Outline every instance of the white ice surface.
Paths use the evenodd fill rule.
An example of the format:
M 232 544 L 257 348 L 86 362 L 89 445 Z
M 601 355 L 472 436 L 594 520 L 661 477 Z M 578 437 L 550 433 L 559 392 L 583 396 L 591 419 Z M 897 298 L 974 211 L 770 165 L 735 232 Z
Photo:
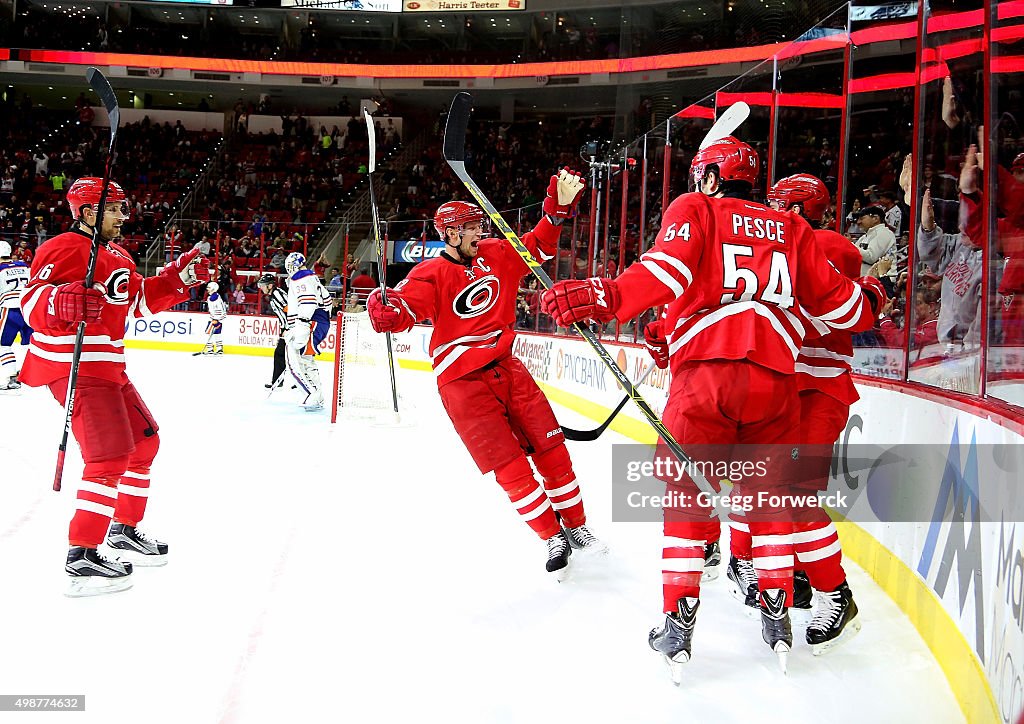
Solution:
M 908 620 L 858 567 L 846 566 L 865 626 L 859 637 L 825 657 L 812 657 L 798 625 L 788 677 L 780 674 L 758 628 L 727 595 L 724 575 L 704 588 L 691 662 L 681 687 L 672 686 L 664 663 L 646 646 L 647 631 L 660 623 L 660 525 L 610 523 L 609 458 L 616 433 L 571 448 L 593 530 L 612 546 L 608 559 L 579 563 L 570 581 L 559 585 L 544 572 L 545 548 L 521 522 L 492 478 L 480 476 L 445 417 L 430 374 L 400 371 L 403 393 L 417 402 L 416 424 L 389 430 L 348 424 L 332 428 L 328 416 L 303 412 L 288 389 L 266 401 L 271 359 L 251 357 L 204 358 L 178 353 L 129 350 L 129 372 L 161 425 L 162 448 L 153 469 L 152 497 L 144 528 L 171 544 L 169 566 L 136 570 L 131 591 L 86 599 L 64 598 L 66 530 L 82 465 L 75 445 L 69 450 L 63 493 L 49 490 L 63 412 L 44 389 L 0 397 L 0 559 L 5 567 L 0 602 L 0 694 L 85 694 L 85 714 L 0 714 L 0 721 L 207 724 L 309 722 L 829 722 L 964 721 L 942 673 Z M 556 409 L 565 424 L 593 426 L 565 409 Z

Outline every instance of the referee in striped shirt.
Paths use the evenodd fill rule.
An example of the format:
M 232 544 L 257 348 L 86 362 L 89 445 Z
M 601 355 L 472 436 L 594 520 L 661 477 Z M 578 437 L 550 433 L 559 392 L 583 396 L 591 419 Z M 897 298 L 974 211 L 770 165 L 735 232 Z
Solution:
M 279 387 L 283 385 L 283 375 L 285 368 L 285 362 L 286 346 L 284 336 L 289 327 L 287 316 L 287 294 L 281 289 L 276 286 L 277 279 L 274 274 L 268 273 L 259 278 L 257 286 L 266 298 L 270 308 L 279 321 L 279 336 L 274 355 L 274 363 L 273 374 L 271 383 L 265 384 L 265 388 L 270 389 L 276 381 Z

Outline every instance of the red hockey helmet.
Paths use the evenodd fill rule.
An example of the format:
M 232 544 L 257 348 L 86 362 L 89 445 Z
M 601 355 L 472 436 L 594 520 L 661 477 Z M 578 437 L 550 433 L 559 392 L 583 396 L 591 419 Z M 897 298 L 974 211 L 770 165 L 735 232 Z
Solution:
M 759 171 L 759 158 L 755 150 L 749 145 L 731 136 L 727 136 L 714 142 L 703 149 L 698 151 L 691 163 L 690 172 L 698 186 L 706 174 L 707 167 L 712 164 L 717 165 L 720 178 L 724 181 L 745 181 L 752 185 L 756 182 Z
M 1011 173 L 1024 172 L 1024 152 L 1015 157 L 1011 165 Z
M 830 194 L 822 181 L 816 177 L 808 174 L 797 174 L 779 180 L 767 193 L 768 200 L 779 204 L 783 210 L 790 210 L 794 204 L 800 204 L 804 215 L 807 219 L 817 222 L 821 220 L 830 203 Z
M 460 201 L 451 201 L 438 208 L 434 216 L 434 225 L 442 241 L 447 241 L 445 230 L 454 227 L 461 229 L 466 224 L 474 222 L 480 222 L 483 229 L 486 229 L 487 216 L 479 206 L 471 203 Z
M 91 206 L 95 209 L 99 202 L 102 191 L 103 179 L 95 177 L 83 177 L 74 182 L 69 189 L 66 197 L 72 216 L 76 220 L 80 218 L 80 211 L 83 206 Z M 127 198 L 122 188 L 115 181 L 110 181 L 106 199 L 106 203 L 122 203 L 122 214 L 127 217 L 129 213 Z

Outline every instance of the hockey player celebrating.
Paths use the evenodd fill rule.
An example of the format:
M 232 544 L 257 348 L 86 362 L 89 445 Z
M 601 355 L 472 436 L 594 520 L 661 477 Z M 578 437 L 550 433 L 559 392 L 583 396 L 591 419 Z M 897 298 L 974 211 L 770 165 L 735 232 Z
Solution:
M 278 320 L 280 332 L 274 355 L 273 374 L 271 382 L 264 386 L 268 389 L 272 388 L 274 384 L 283 385 L 282 376 L 285 370 L 286 345 L 285 336 L 289 329 L 287 314 L 287 306 L 288 302 L 286 293 L 276 286 L 277 276 L 268 272 L 259 278 L 257 286 L 267 299 L 269 307 Z
M 219 293 L 219 283 L 210 281 L 206 286 L 207 298 L 207 306 L 210 317 L 206 330 L 208 337 L 208 341 L 203 351 L 203 355 L 212 355 L 223 356 L 223 321 L 227 316 L 227 305 Z
M 315 358 L 319 351 L 319 346 L 329 334 L 331 297 L 314 272 L 306 267 L 306 259 L 300 252 L 293 252 L 285 259 L 285 270 L 289 277 L 289 286 L 287 306 L 287 320 L 289 327 L 286 337 L 288 365 L 297 382 L 307 394 L 301 406 L 308 412 L 323 410 L 324 399 L 319 370 Z
M 800 419 L 794 365 L 805 329 L 793 312 L 800 304 L 832 328 L 854 331 L 870 327 L 885 298 L 874 286 L 869 295 L 830 266 L 816 246 L 811 228 L 797 215 L 775 211 L 748 200 L 759 169 L 759 158 L 751 146 L 728 136 L 710 144 L 695 155 L 690 170 L 699 193 L 688 193 L 676 198 L 665 212 L 655 246 L 617 278 L 559 282 L 541 296 L 543 308 L 563 327 L 578 321 L 628 320 L 653 306 L 668 305 L 665 316 L 672 380 L 663 422 L 681 445 L 789 444 Z M 705 544 L 720 524 L 698 503 L 693 508 L 665 517 L 663 563 L 664 627 L 649 634 L 650 646 L 665 657 L 678 683 L 681 664 L 689 660 L 698 606 Z M 753 562 L 758 580 L 763 639 L 778 655 L 783 669 L 793 640 L 788 610 L 793 594 L 793 518 L 786 510 L 781 518 L 768 512 L 748 519 L 753 541 Z M 790 473 L 776 460 L 781 474 Z
M 9 390 L 16 390 L 21 387 L 18 377 L 17 364 L 13 349 L 14 339 L 20 335 L 21 345 L 28 345 L 32 329 L 24 319 L 20 306 L 21 291 L 28 282 L 30 273 L 27 263 L 11 259 L 12 248 L 7 241 L 0 241 L 0 391 Z
M 98 234 L 100 240 L 93 289 L 84 285 L 103 181 L 88 176 L 73 183 L 66 196 L 75 223 L 71 229 L 41 244 L 32 264 L 31 278 L 21 297 L 22 309 L 34 330 L 20 379 L 31 387 L 46 386 L 59 404 L 65 402 L 78 323 L 86 322 L 71 429 L 81 449 L 85 464 L 75 512 L 69 525 L 69 550 L 65 569 L 71 581 L 67 596 L 81 596 L 125 590 L 131 586 L 132 561 L 139 565 L 165 565 L 169 547 L 137 529 L 145 513 L 150 483 L 150 468 L 159 448 L 159 427 L 125 372 L 124 337 L 127 317 L 137 318 L 163 311 L 189 298 L 189 288 L 210 280 L 210 268 L 198 248 L 181 255 L 154 277 L 145 278 L 138 274 L 131 255 L 113 242 L 129 214 L 125 192 L 111 180 Z M 104 539 L 120 558 L 111 559 L 96 551 Z
M 847 424 L 850 405 L 860 399 L 850 376 L 853 351 L 852 334 L 847 330 L 830 329 L 812 319 L 806 319 L 821 334 L 809 333 L 800 349 L 795 365 L 800 407 L 800 443 L 820 447 L 808 457 L 823 464 L 809 482 L 827 485 L 832 448 Z M 825 653 L 860 630 L 858 611 L 841 564 L 842 554 L 836 526 L 824 511 L 816 509 L 812 521 L 802 520 L 795 525 L 795 554 L 797 567 L 805 572 L 807 581 L 817 592 L 817 603 L 814 616 L 807 628 L 805 638 L 815 654 Z M 861 256 L 858 248 L 846 238 L 832 230 L 821 228 L 822 218 L 830 203 L 829 192 L 821 180 L 808 174 L 799 174 L 779 180 L 768 194 L 769 205 L 776 210 L 798 213 L 813 224 L 816 243 L 831 265 L 850 279 L 857 279 L 861 268 Z M 733 531 L 734 540 L 745 540 L 749 551 L 749 533 Z M 862 283 L 876 285 L 876 295 L 882 287 L 880 281 L 867 278 Z M 795 590 L 796 599 L 801 599 L 801 590 Z
M 402 332 L 425 318 L 433 321 L 430 351 L 442 402 L 454 426 L 482 474 L 492 472 L 521 517 L 548 546 L 546 569 L 560 580 L 565 576 L 572 547 L 597 551 L 605 548 L 587 528 L 582 498 L 560 428 L 548 402 L 525 366 L 512 354 L 517 290 L 528 268 L 506 240 L 487 237 L 486 214 L 474 204 L 454 200 L 438 208 L 433 223 L 446 247 L 438 258 L 419 263 L 394 290 L 388 290 L 386 305 L 379 288 L 370 293 L 366 307 L 373 327 L 377 332 Z M 555 253 L 563 221 L 574 216 L 585 185 L 578 175 L 566 169 L 551 178 L 543 206 L 544 217 L 522 240 L 534 255 L 546 261 Z M 543 487 L 537 484 L 528 455 L 543 479 Z M 567 528 L 563 533 L 558 516 Z

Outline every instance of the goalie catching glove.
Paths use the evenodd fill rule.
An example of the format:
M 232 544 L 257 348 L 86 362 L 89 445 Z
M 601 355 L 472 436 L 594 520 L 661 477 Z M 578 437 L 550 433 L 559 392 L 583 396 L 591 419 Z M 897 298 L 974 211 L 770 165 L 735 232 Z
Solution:
M 372 327 L 377 333 L 398 332 L 406 331 L 411 328 L 415 322 L 413 316 L 399 295 L 394 290 L 389 290 L 389 302 L 385 305 L 381 291 L 378 287 L 372 291 L 368 297 L 366 306 Z M 399 303 L 398 307 L 393 303 L 396 299 Z
M 568 327 L 577 322 L 592 320 L 605 323 L 613 318 L 620 302 L 619 293 L 613 280 L 602 278 L 591 278 L 584 280 L 571 280 L 558 282 L 542 294 L 540 302 L 542 310 L 553 318 L 559 326 Z
M 211 278 L 211 267 L 208 259 L 202 255 L 198 244 L 196 247 L 184 253 L 171 263 L 161 272 L 160 276 L 167 276 L 176 275 L 187 287 L 192 287 L 209 282 Z
M 559 222 L 576 215 L 578 205 L 586 186 L 585 182 L 579 174 L 566 167 L 550 178 L 546 197 L 543 203 L 543 210 L 546 215 Z

